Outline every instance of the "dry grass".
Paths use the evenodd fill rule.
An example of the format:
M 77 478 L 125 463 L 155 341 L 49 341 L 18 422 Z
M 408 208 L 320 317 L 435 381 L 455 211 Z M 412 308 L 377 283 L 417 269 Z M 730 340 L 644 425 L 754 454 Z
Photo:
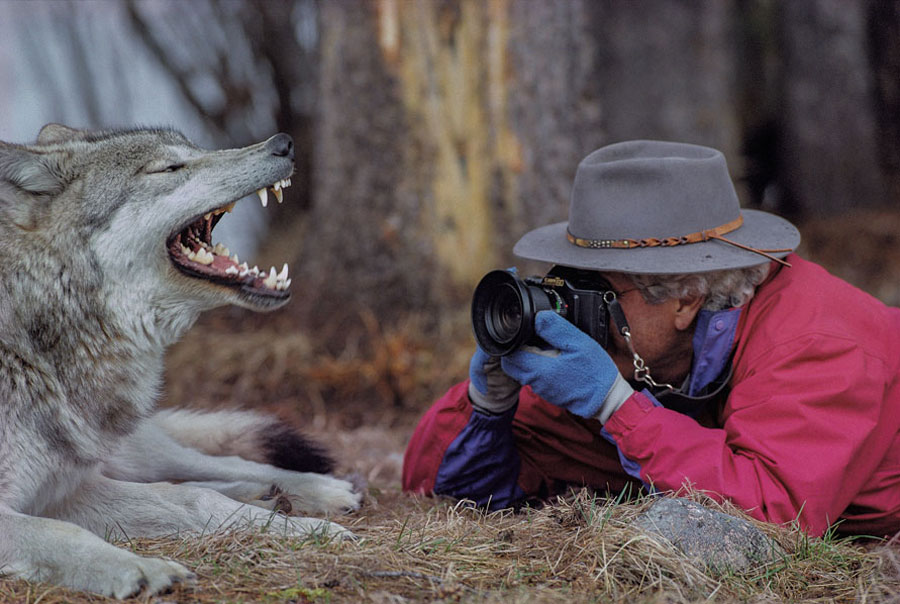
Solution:
M 141 598 L 157 602 L 420 602 L 427 601 L 490 602 L 660 602 L 741 601 L 882 602 L 900 600 L 897 550 L 873 549 L 829 538 L 812 540 L 795 530 L 759 525 L 786 549 L 784 558 L 742 573 L 718 573 L 703 567 L 631 526 L 633 518 L 647 507 L 648 500 L 617 504 L 583 490 L 536 511 L 484 513 L 460 503 L 404 496 L 393 490 L 373 494 L 361 513 L 342 519 L 360 537 L 357 542 L 332 543 L 313 539 L 301 542 L 248 531 L 196 538 L 140 539 L 125 545 L 139 554 L 175 558 L 196 572 L 198 581 L 157 598 Z M 98 602 L 106 599 L 10 580 L 0 582 L 0 601 L 29 603 Z

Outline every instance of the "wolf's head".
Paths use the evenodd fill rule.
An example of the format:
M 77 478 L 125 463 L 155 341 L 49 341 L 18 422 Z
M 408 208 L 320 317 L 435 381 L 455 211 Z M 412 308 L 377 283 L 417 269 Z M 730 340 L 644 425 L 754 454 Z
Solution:
M 107 296 L 144 300 L 155 309 L 182 306 L 195 311 L 231 303 L 261 311 L 277 308 L 289 300 L 287 269 L 260 271 L 230 256 L 226 246 L 213 244 L 212 231 L 219 220 L 240 200 L 256 191 L 265 207 L 269 188 L 280 201 L 293 169 L 293 143 L 289 136 L 281 133 L 263 142 L 240 149 L 209 151 L 199 149 L 178 132 L 162 129 L 83 131 L 52 124 L 43 128 L 35 145 L 0 144 L 0 251 L 11 258 L 55 256 L 86 259 L 71 265 L 97 275 L 82 275 L 88 281 L 96 281 Z

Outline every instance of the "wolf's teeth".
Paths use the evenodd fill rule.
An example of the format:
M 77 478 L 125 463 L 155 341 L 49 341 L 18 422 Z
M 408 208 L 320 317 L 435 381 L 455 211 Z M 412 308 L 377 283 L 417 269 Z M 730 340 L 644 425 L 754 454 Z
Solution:
M 282 270 L 278 273 L 277 278 L 278 279 L 283 281 L 283 280 L 287 279 L 288 275 L 288 265 L 286 262 L 283 266 Z M 274 271 L 274 266 L 273 269 Z
M 191 249 L 186 246 L 182 244 L 181 246 L 181 250 L 186 256 L 190 256 L 191 252 Z
M 204 215 L 204 219 L 208 221 L 210 220 L 213 214 L 213 212 L 210 212 Z
M 277 188 L 273 186 L 273 192 L 279 204 L 283 202 L 283 195 L 282 190 L 279 185 Z M 276 183 L 276 187 L 278 184 L 280 183 Z
M 209 265 L 213 262 L 214 258 L 213 254 L 202 248 L 192 255 L 194 257 L 188 256 L 193 260 L 198 263 L 205 265 Z
M 230 266 L 225 269 L 225 274 L 230 275 L 238 275 L 240 271 L 234 266 Z
M 254 275 L 254 276 L 258 276 L 260 273 L 258 266 L 254 265 L 255 266 L 250 269 L 250 273 Z
M 267 190 L 264 186 L 263 188 L 257 190 L 256 193 L 259 197 L 261 203 L 264 208 L 267 206 L 268 196 Z
M 216 244 L 213 250 L 214 253 L 221 256 L 230 256 L 230 252 L 227 247 L 220 243 L 216 243 Z
M 237 254 L 235 253 L 231 258 L 232 261 L 236 264 L 240 264 L 240 261 Z
M 232 212 L 236 204 L 236 202 L 231 202 L 231 203 L 223 207 L 224 212 Z
M 239 264 L 239 268 L 240 268 L 242 272 L 249 272 L 249 268 L 247 263 L 246 262 Z
M 271 289 L 275 287 L 277 281 L 276 278 L 276 274 L 273 266 L 269 274 L 266 278 L 263 283 L 266 287 Z
M 289 278 L 285 280 L 284 284 L 284 288 L 286 289 L 290 287 L 292 280 Z

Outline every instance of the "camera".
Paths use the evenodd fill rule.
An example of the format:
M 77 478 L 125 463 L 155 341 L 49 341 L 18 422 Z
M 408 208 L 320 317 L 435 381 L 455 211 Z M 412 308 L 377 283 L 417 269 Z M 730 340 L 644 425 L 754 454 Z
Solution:
M 562 316 L 599 343 L 603 348 L 607 347 L 609 316 L 606 297 L 612 290 L 611 285 L 596 272 L 556 265 L 544 277 L 536 276 L 520 279 L 513 270 L 494 270 L 484 276 L 475 289 L 472 302 L 472 322 L 476 340 L 481 348 L 491 356 L 504 356 L 514 352 L 524 345 L 547 346 L 535 333 L 534 320 L 539 311 L 550 310 Z

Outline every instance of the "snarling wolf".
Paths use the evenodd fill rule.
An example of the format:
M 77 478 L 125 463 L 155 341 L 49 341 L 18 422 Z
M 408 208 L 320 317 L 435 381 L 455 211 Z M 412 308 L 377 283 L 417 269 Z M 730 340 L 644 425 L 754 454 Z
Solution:
M 239 150 L 202 151 L 177 132 L 165 129 L 84 131 L 53 124 L 44 127 L 34 145 L 0 144 L 0 573 L 119 597 L 164 590 L 192 574 L 177 562 L 142 557 L 108 543 L 103 537 L 157 536 L 219 528 L 266 527 L 296 535 L 318 534 L 349 535 L 339 524 L 307 517 L 272 516 L 272 509 L 290 507 L 293 514 L 331 514 L 359 508 L 360 496 L 348 482 L 327 475 L 330 460 L 307 441 L 271 419 L 245 411 L 210 413 L 154 410 L 162 374 L 164 349 L 189 327 L 203 310 L 229 303 L 264 312 L 284 305 L 289 298 L 288 268 L 259 272 L 211 241 L 212 229 L 236 202 L 256 192 L 265 206 L 270 189 L 279 200 L 293 170 L 293 142 L 285 133 Z

